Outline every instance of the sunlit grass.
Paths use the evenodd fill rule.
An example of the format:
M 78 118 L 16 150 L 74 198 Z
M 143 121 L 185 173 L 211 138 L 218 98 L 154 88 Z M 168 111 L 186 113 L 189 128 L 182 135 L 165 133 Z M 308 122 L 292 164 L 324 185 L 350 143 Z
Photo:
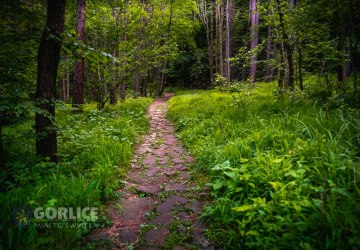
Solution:
M 279 98 L 275 97 L 276 84 L 272 84 L 260 84 L 246 95 L 236 93 L 231 94 L 214 91 L 180 92 L 170 101 L 169 116 L 175 123 L 180 138 L 196 157 L 198 169 L 208 174 L 211 178 L 214 201 L 204 212 L 203 217 L 210 225 L 209 236 L 221 246 L 231 249 L 247 248 L 260 249 L 348 249 L 360 247 L 360 207 L 359 203 L 360 195 L 358 171 L 360 151 L 360 111 L 340 104 L 340 108 L 331 108 L 326 104 L 318 104 L 301 94 L 291 93 Z

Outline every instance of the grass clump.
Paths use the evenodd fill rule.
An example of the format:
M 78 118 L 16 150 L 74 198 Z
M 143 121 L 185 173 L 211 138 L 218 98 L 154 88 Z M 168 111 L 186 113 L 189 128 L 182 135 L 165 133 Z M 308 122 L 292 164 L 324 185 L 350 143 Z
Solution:
M 232 94 L 215 91 L 182 92 L 170 100 L 169 117 L 174 121 L 181 139 L 197 159 L 198 170 L 203 171 L 210 176 L 213 199 L 213 203 L 204 210 L 203 217 L 209 224 L 209 236 L 221 246 L 228 249 L 239 249 L 243 248 L 260 249 L 355 249 L 360 247 L 360 194 L 358 173 L 360 165 L 360 112 L 345 105 L 331 109 L 326 103 L 318 104 L 302 95 L 297 96 L 285 94 L 282 98 L 275 97 L 276 88 L 275 84 L 259 84 L 256 88 L 243 90 Z
M 150 98 L 129 99 L 110 108 L 99 112 L 93 104 L 84 105 L 84 112 L 80 114 L 74 114 L 68 105 L 58 105 L 57 110 L 56 122 L 58 129 L 58 147 L 59 165 L 37 160 L 35 154 L 35 143 L 33 127 L 33 121 L 29 121 L 10 127 L 5 127 L 4 132 L 5 138 L 8 143 L 6 148 L 9 161 L 2 172 L 0 178 L 1 187 L 0 200 L 0 212 L 2 219 L 0 226 L 0 249 L 69 249 L 76 247 L 76 242 L 95 227 L 99 227 L 109 223 L 100 212 L 99 220 L 82 221 L 78 227 L 68 227 L 42 228 L 31 222 L 27 226 L 23 227 L 16 225 L 13 220 L 14 212 L 17 208 L 27 208 L 33 210 L 38 207 L 59 207 L 72 208 L 97 207 L 101 212 L 104 201 L 115 197 L 118 188 L 130 162 L 136 137 L 147 132 L 150 127 L 145 112 L 152 101 L 151 97 Z

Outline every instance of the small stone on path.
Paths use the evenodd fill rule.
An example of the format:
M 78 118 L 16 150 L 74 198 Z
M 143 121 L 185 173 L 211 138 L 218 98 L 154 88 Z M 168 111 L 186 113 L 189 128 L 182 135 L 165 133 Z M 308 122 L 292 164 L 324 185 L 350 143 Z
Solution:
M 182 184 L 178 183 L 174 183 L 176 184 L 172 184 L 165 187 L 165 191 L 173 191 L 182 192 L 186 191 L 186 187 Z
M 161 227 L 159 228 L 153 229 L 146 233 L 144 240 L 149 243 L 158 244 L 164 244 L 166 240 L 169 233 L 169 229 L 166 227 Z
M 145 186 L 140 186 L 136 187 L 137 192 L 141 193 L 145 193 L 153 195 L 158 194 L 161 190 L 161 188 L 159 186 L 155 185 L 149 185 Z

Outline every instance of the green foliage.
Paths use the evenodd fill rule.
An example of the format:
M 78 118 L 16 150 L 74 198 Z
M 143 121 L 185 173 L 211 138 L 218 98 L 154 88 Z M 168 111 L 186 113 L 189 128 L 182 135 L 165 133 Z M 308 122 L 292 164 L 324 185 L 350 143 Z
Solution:
M 214 200 L 206 209 L 202 218 L 210 224 L 208 235 L 226 249 L 248 248 L 253 249 L 352 249 L 359 248 L 360 207 L 358 203 L 360 196 L 358 184 L 360 141 L 360 111 L 345 106 L 328 108 L 327 104 L 314 104 L 304 96 L 295 101 L 295 96 L 285 95 L 285 99 L 277 99 L 274 95 L 276 88 L 275 84 L 261 84 L 252 91 L 252 98 L 246 110 L 237 105 L 237 101 L 229 94 L 212 91 L 184 92 L 170 100 L 169 115 L 177 127 L 179 137 L 196 157 L 198 169 L 208 174 L 211 178 L 210 186 Z
M 98 111 L 95 104 L 85 104 L 83 114 L 73 114 L 71 108 L 63 104 L 58 104 L 57 111 L 59 165 L 46 162 L 37 162 L 34 152 L 34 146 L 35 142 L 32 127 L 32 122 L 25 122 L 21 124 L 5 127 L 4 132 L 7 139 L 12 141 L 12 145 L 6 148 L 9 160 L 0 177 L 1 190 L 6 191 L 0 194 L 0 213 L 3 219 L 0 224 L 0 246 L 5 249 L 17 249 L 21 248 L 34 249 L 44 249 L 50 247 L 54 249 L 69 249 L 90 229 L 85 227 L 75 228 L 63 228 L 45 229 L 37 228 L 32 224 L 24 228 L 15 225 L 12 219 L 14 209 L 24 207 L 32 208 L 49 206 L 56 207 L 98 207 L 101 211 L 103 201 L 114 197 L 130 162 L 133 146 L 138 135 L 147 132 L 149 125 L 146 116 L 146 111 L 152 100 L 148 98 L 140 98 L 138 99 L 130 99 L 115 106 L 111 106 L 108 111 Z M 101 218 L 95 222 L 94 227 L 102 226 L 106 222 L 103 214 Z

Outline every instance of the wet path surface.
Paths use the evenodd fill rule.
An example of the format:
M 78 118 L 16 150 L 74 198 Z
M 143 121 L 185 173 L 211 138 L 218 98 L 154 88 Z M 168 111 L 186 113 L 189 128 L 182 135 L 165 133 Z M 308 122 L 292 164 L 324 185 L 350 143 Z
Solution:
M 108 207 L 106 214 L 113 222 L 112 227 L 96 229 L 88 238 L 92 241 L 104 241 L 108 243 L 103 246 L 99 245 L 99 249 L 174 249 L 178 250 L 185 249 L 216 249 L 204 236 L 204 227 L 198 218 L 199 213 L 204 205 L 204 200 L 208 198 L 208 193 L 200 189 L 190 180 L 189 167 L 194 161 L 174 135 L 174 128 L 166 118 L 167 100 L 173 95 L 167 94 L 164 98 L 156 100 L 150 107 L 148 113 L 151 129 L 148 135 L 144 138 L 143 142 L 138 144 L 132 160 L 131 168 L 128 173 L 125 187 L 119 191 L 121 199 Z

